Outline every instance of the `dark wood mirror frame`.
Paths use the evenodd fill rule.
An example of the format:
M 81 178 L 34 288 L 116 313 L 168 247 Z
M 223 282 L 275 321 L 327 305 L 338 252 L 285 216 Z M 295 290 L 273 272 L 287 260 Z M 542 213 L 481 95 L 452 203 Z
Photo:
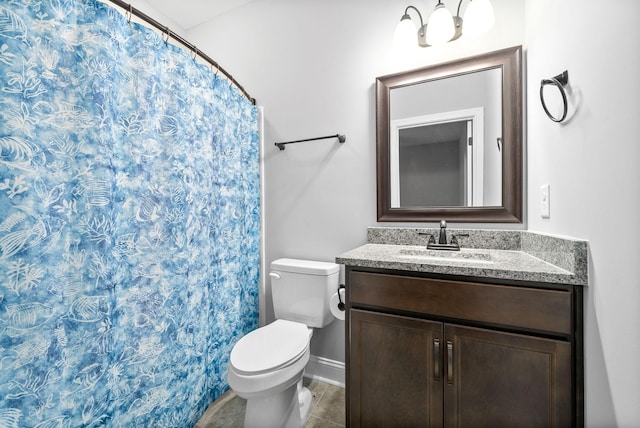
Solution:
M 415 70 L 383 76 L 376 79 L 377 192 L 377 218 L 379 222 L 427 222 L 445 220 L 452 222 L 501 223 L 522 223 L 523 189 L 523 156 L 522 63 L 522 46 L 518 46 Z M 391 207 L 390 170 L 390 89 L 471 73 L 494 68 L 502 68 L 502 206 L 472 207 Z

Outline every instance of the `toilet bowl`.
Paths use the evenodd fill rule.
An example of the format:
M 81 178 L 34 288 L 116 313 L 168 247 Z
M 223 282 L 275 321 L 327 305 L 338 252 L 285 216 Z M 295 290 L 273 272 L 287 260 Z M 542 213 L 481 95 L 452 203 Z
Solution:
M 311 403 L 311 393 L 302 385 L 304 370 L 310 357 L 309 344 L 312 331 L 305 324 L 284 320 L 277 320 L 272 323 L 253 331 L 241 339 L 232 350 L 228 371 L 228 383 L 237 395 L 247 400 L 247 407 L 245 411 L 245 427 L 301 427 L 307 419 Z
M 247 400 L 244 426 L 248 428 L 271 428 L 276 427 L 301 428 L 308 418 L 312 399 L 311 393 L 303 384 L 304 369 L 310 358 L 309 347 L 314 328 L 323 328 L 335 319 L 329 310 L 330 297 L 337 290 L 339 265 L 333 263 L 317 262 L 293 259 L 279 259 L 271 263 L 271 272 L 274 309 L 276 320 L 247 334 L 236 343 L 231 352 L 228 369 L 228 383 L 237 395 Z

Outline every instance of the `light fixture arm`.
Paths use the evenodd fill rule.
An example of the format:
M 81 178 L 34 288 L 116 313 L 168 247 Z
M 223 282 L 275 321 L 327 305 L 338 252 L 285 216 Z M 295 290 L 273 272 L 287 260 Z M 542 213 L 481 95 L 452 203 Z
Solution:
M 426 25 L 420 12 L 416 7 L 410 5 L 405 8 L 404 13 L 400 21 L 401 23 L 406 20 L 411 21 L 411 17 L 409 14 L 409 10 L 412 9 L 417 13 L 420 20 L 420 26 L 417 32 L 417 37 L 418 45 L 423 47 L 427 47 L 428 45 L 426 42 Z
M 456 15 L 453 18 L 455 30 L 455 34 L 454 35 L 451 39 L 450 41 L 456 40 L 456 39 L 460 38 L 462 34 L 463 20 L 461 16 L 460 15 L 460 10 L 463 0 L 460 0 L 458 4 Z
M 456 16 L 459 17 L 460 17 L 460 8 L 463 1 L 464 0 L 460 0 L 459 4 L 458 4 Z
M 413 9 L 418 15 L 420 20 L 421 28 L 424 24 L 423 19 L 421 14 L 419 10 L 415 7 L 411 5 L 410 5 L 406 7 L 403 17 L 400 19 L 404 19 L 408 14 L 409 9 Z
M 418 15 L 418 18 L 420 18 L 420 27 L 418 30 L 418 45 L 425 47 L 429 46 L 427 43 L 427 26 L 422 18 L 422 15 L 418 9 L 414 6 L 409 6 L 405 7 L 404 14 L 400 19 L 400 23 L 406 19 L 411 20 L 411 16 L 409 14 L 409 9 L 415 10 Z
M 418 15 L 420 20 L 420 28 L 419 30 L 421 39 L 423 36 L 424 38 L 424 23 L 423 18 L 419 10 L 415 7 L 411 5 L 410 5 L 406 7 L 403 17 L 402 16 L 401 21 L 404 19 L 411 19 L 408 13 L 409 9 L 413 9 Z

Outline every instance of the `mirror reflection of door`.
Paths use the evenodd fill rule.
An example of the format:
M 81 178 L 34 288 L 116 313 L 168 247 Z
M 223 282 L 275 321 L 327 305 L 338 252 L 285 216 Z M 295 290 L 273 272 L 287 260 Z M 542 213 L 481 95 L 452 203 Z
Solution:
M 483 126 L 484 120 L 482 107 L 464 110 L 402 119 L 391 122 L 391 207 L 460 206 L 483 206 L 484 155 Z
M 399 85 L 389 90 L 389 173 L 398 175 L 389 177 L 390 208 L 406 208 L 419 209 L 433 207 L 489 207 L 502 205 L 502 156 L 501 143 L 496 141 L 502 138 L 502 68 L 490 68 L 443 78 L 436 78 L 414 84 Z M 474 113 L 467 112 L 481 109 L 482 118 L 473 120 L 473 153 L 468 153 L 465 162 L 460 160 L 465 154 L 464 150 L 459 151 L 458 163 L 450 159 L 451 151 L 443 151 L 443 159 L 431 159 L 431 163 L 423 165 L 435 168 L 418 171 L 416 158 L 412 159 L 415 168 L 412 184 L 400 184 L 400 174 L 404 175 L 403 166 L 397 163 L 399 152 L 393 153 L 398 147 L 399 129 L 405 135 L 411 132 L 408 128 L 430 127 L 451 122 L 471 120 Z M 453 178 L 454 171 L 443 169 L 444 165 L 466 165 L 466 169 L 462 167 L 455 170 L 461 176 Z M 404 194 L 412 186 L 423 186 L 420 197 L 413 191 L 410 196 Z M 434 158 L 439 154 L 433 146 L 430 158 Z M 483 144 L 484 152 L 474 150 Z M 459 184 L 459 190 L 453 190 L 454 182 Z M 424 179 L 421 183 L 418 174 L 422 175 Z

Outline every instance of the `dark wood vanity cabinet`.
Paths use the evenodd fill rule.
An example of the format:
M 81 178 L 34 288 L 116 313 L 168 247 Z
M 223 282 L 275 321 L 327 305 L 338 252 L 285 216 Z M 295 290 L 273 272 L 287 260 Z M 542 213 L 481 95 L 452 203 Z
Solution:
M 582 362 L 576 357 L 582 348 L 575 307 L 581 299 L 581 291 L 570 286 L 551 288 L 503 285 L 363 271 L 347 266 L 347 424 L 351 427 L 565 427 L 582 425 Z

